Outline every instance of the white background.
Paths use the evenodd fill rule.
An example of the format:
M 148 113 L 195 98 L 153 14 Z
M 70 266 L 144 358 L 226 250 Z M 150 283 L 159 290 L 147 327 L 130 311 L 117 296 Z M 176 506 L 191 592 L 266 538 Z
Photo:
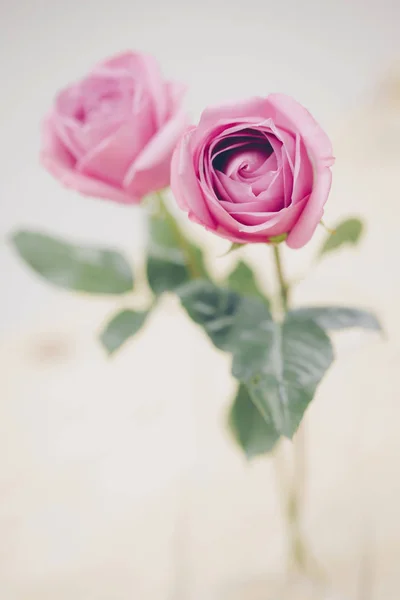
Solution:
M 271 464 L 262 460 L 247 468 L 221 426 L 232 389 L 228 363 L 180 313 L 173 301 L 166 301 L 142 334 L 112 361 L 106 361 L 94 335 L 119 303 L 71 295 L 47 286 L 26 269 L 15 256 L 6 237 L 19 226 L 43 229 L 77 240 L 113 245 L 139 259 L 144 239 L 142 211 L 87 198 L 61 188 L 38 164 L 39 124 L 58 88 L 77 78 L 104 56 L 129 48 L 148 51 L 158 56 L 166 75 L 189 83 L 188 106 L 195 119 L 207 103 L 276 91 L 290 93 L 307 106 L 332 136 L 337 161 L 326 220 L 329 224 L 348 214 L 363 214 L 368 231 L 359 250 L 346 250 L 324 261 L 296 290 L 294 302 L 357 304 L 377 310 L 390 336 L 384 343 L 373 335 L 347 334 L 335 338 L 337 361 L 322 386 L 308 416 L 309 477 L 305 529 L 318 558 L 341 591 L 354 594 L 365 547 L 372 556 L 372 600 L 399 600 L 400 529 L 398 516 L 400 447 L 398 437 L 400 340 L 398 259 L 399 253 L 400 70 L 398 66 L 400 5 L 393 0 L 278 1 L 147 2 L 115 1 L 1 0 L 0 11 L 0 594 L 3 600 L 166 600 L 176 577 L 174 528 L 187 522 L 183 555 L 179 559 L 178 572 L 191 580 L 181 599 L 220 600 L 214 590 L 223 588 L 230 600 L 237 600 L 227 585 L 277 572 L 282 567 L 283 533 Z M 219 259 L 227 244 L 192 228 L 192 232 L 206 243 L 210 266 L 225 273 L 234 258 Z M 306 250 L 286 253 L 289 273 L 296 277 L 303 274 L 324 233 L 320 231 Z M 247 253 L 267 288 L 273 288 L 272 270 L 265 250 L 249 249 Z

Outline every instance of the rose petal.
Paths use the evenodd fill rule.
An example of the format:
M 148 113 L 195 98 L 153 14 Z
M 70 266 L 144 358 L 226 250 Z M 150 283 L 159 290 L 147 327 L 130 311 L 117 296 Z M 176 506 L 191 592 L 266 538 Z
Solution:
M 187 116 L 184 110 L 182 109 L 164 125 L 150 141 L 138 156 L 124 178 L 123 188 L 134 195 L 138 195 L 142 196 L 155 190 L 161 189 L 169 185 L 170 181 L 171 160 L 174 149 L 179 139 L 187 125 Z
M 219 119 L 212 127 L 211 124 L 208 130 L 200 132 L 198 125 L 193 133 L 191 142 L 195 160 L 198 160 L 198 153 L 209 144 L 209 151 L 211 155 L 215 146 L 219 141 L 232 134 L 238 134 L 245 129 L 250 129 L 259 127 L 264 120 L 257 117 L 243 117 L 233 121 L 229 119 Z
M 251 221 L 261 220 L 261 223 L 250 223 L 247 225 L 239 225 L 239 232 L 249 234 L 251 240 L 251 234 L 265 232 L 268 237 L 279 235 L 286 233 L 292 228 L 301 214 L 307 201 L 307 197 L 300 202 L 287 208 L 285 208 L 276 213 L 272 216 L 266 214 L 264 221 L 262 221 L 262 215 L 257 215 L 251 214 L 245 215 L 243 212 L 240 216 L 242 220 L 246 217 Z
M 60 116 L 54 113 L 53 121 L 55 130 L 65 146 L 77 161 L 85 154 L 85 149 L 81 145 L 79 141 L 79 126 L 71 119 Z
M 306 196 L 310 195 L 313 184 L 313 172 L 311 163 L 300 135 L 296 135 L 296 147 L 295 168 L 293 176 L 293 181 L 292 202 L 295 203 L 299 201 Z
M 263 175 L 260 175 L 251 182 L 251 187 L 253 192 L 257 197 L 265 193 L 269 193 L 270 188 L 278 181 L 276 180 L 282 179 L 281 175 L 282 169 L 282 168 L 276 170 L 271 170 L 267 172 Z M 281 197 L 283 197 L 283 193 L 278 192 Z
M 54 112 L 58 134 L 77 159 L 83 158 L 87 153 L 92 151 L 96 146 L 115 132 L 123 122 L 132 118 L 132 112 L 137 113 L 138 109 L 150 111 L 148 97 L 144 98 L 143 90 L 137 82 L 134 97 L 132 79 L 127 80 L 125 75 L 118 78 L 115 73 L 109 74 L 94 72 L 77 85 L 71 86 L 60 92 L 56 98 Z
M 238 232 L 238 223 L 223 207 L 213 192 L 209 190 L 207 186 L 200 182 L 200 190 L 206 206 L 213 219 L 213 224 L 216 223 L 224 229 L 233 233 Z M 195 205 L 196 210 L 196 214 L 200 215 Z
M 165 85 L 166 95 L 168 99 L 168 110 L 169 114 L 173 114 L 179 110 L 182 104 L 185 95 L 187 91 L 187 85 L 179 82 L 166 82 Z
M 324 166 L 332 166 L 334 160 L 332 154 L 332 146 L 330 140 L 327 135 L 315 120 L 308 110 L 292 98 L 283 94 L 270 94 L 267 99 L 268 104 L 275 110 L 274 121 L 278 127 L 282 127 L 299 133 L 303 139 L 306 146 L 307 151 L 312 153 L 312 161 L 322 162 Z
M 314 179 L 313 190 L 307 204 L 298 220 L 294 225 L 286 241 L 287 245 L 294 249 L 300 248 L 306 244 L 311 238 L 323 215 L 324 211 L 323 207 L 328 197 L 330 191 L 332 179 L 332 174 L 329 168 L 323 166 L 318 172 L 314 173 Z
M 193 155 L 193 160 L 199 164 L 198 170 L 200 176 L 206 183 L 213 190 L 214 182 L 213 174 L 214 170 L 214 161 L 221 153 L 226 151 L 232 147 L 240 147 L 241 143 L 239 140 L 252 138 L 251 131 L 241 135 L 242 131 L 247 128 L 247 124 L 242 124 L 234 126 L 229 122 L 230 126 L 225 130 L 223 125 L 219 126 L 215 132 L 215 137 L 209 145 L 206 138 L 197 149 L 194 142 L 197 129 L 194 129 L 191 137 L 190 150 Z M 254 132 L 258 139 L 260 137 L 258 133 Z
M 124 178 L 132 163 L 140 153 L 143 147 L 147 145 L 154 133 L 151 113 L 145 108 L 137 115 L 132 116 L 130 120 L 122 124 L 117 131 L 98 145 L 78 162 L 77 167 L 78 171 L 89 176 L 93 176 L 105 181 L 122 187 Z
M 275 219 L 276 215 L 276 212 L 270 213 L 258 212 L 231 212 L 230 214 L 237 220 L 239 231 L 242 225 L 249 226 L 261 225 L 265 226 L 266 223 L 269 222 L 269 219 Z M 275 220 L 271 225 L 271 226 L 275 224 Z
M 174 151 L 171 162 L 170 186 L 174 197 L 178 205 L 184 212 L 189 213 L 190 208 L 186 201 L 185 195 L 181 185 L 181 176 L 180 171 L 182 167 L 180 165 L 181 154 L 183 151 L 182 147 L 183 139 L 193 127 L 189 127 L 178 143 Z M 198 224 L 202 224 L 201 220 L 198 220 Z
M 242 177 L 247 180 L 251 180 L 255 183 L 264 177 L 269 176 L 274 176 L 278 168 L 278 162 L 277 157 L 274 151 L 272 150 L 271 154 L 264 159 L 257 167 L 252 170 L 250 168 L 241 172 Z
M 236 223 L 236 228 L 225 228 L 221 223 L 213 229 L 206 227 L 206 228 L 222 237 L 227 239 L 234 243 L 266 243 L 271 237 L 288 232 L 306 203 L 308 199 L 304 199 L 303 201 L 288 209 L 284 209 L 286 212 L 283 216 L 282 220 L 276 219 L 272 219 L 257 228 L 247 228 L 243 225 L 239 230 L 240 224 Z M 250 233 L 243 230 L 250 229 Z
M 155 125 L 157 129 L 165 123 L 168 115 L 168 98 L 159 64 L 153 56 L 141 53 L 136 53 L 128 51 L 119 54 L 99 64 L 96 70 L 109 69 L 121 69 L 129 72 L 133 78 L 142 82 L 143 87 L 149 91 L 149 96 L 154 113 Z
M 142 69 L 143 61 L 143 55 L 129 51 L 123 51 L 102 61 L 96 65 L 95 70 L 100 70 L 108 68 L 112 70 L 120 69 L 126 71 L 130 71 L 133 69 Z
M 254 97 L 247 100 L 237 101 L 223 105 L 214 106 L 210 107 L 203 111 L 198 126 L 198 132 L 201 137 L 210 127 L 214 127 L 219 120 L 224 119 L 231 121 L 237 119 L 242 122 L 243 118 L 248 118 L 258 120 L 262 120 L 270 116 L 268 113 L 269 108 L 265 99 L 260 97 Z
M 149 90 L 149 95 L 152 99 L 153 103 L 155 118 L 155 122 L 156 128 L 160 128 L 166 122 L 168 115 L 168 98 L 165 92 L 164 82 L 160 68 L 160 66 L 154 57 L 150 55 L 138 54 L 137 59 L 140 63 L 147 81 L 147 85 L 143 84 L 144 87 Z
M 140 199 L 128 195 L 121 190 L 100 181 L 85 176 L 75 170 L 75 159 L 65 147 L 57 135 L 51 118 L 48 118 L 43 125 L 43 145 L 41 153 L 41 161 L 44 167 L 67 187 L 72 188 L 83 194 L 94 197 L 107 199 L 126 204 L 138 203 Z
M 80 125 L 73 116 L 78 112 L 82 102 L 80 89 L 78 85 L 74 85 L 59 92 L 55 99 L 53 114 L 52 112 L 53 125 L 57 131 L 57 134 L 74 157 L 78 159 L 86 152 L 79 142 L 79 131 Z
M 265 241 L 268 236 L 273 236 L 288 232 L 299 217 L 307 200 L 305 199 L 299 203 L 267 216 L 265 222 L 255 225 L 244 225 L 238 222 L 232 214 L 229 214 L 224 208 L 208 190 L 201 186 L 207 201 L 209 209 L 219 227 L 232 234 L 247 241 L 253 241 L 254 235 L 258 240 L 263 236 Z M 243 213 L 240 213 L 240 218 L 242 218 Z
M 193 165 L 193 160 L 190 148 L 191 138 L 191 134 L 195 128 L 193 126 L 183 135 L 174 151 L 171 166 L 171 188 L 176 199 L 180 207 L 189 212 L 189 216 L 193 215 L 198 222 L 211 229 L 215 229 L 215 222 L 206 203 L 199 184 Z
M 323 207 L 328 198 L 332 177 L 329 167 L 333 164 L 332 149 L 331 142 L 326 134 L 307 110 L 290 97 L 280 94 L 275 94 L 268 97 L 269 103 L 275 108 L 276 114 L 274 118 L 278 126 L 287 127 L 299 133 L 304 143 L 313 167 L 313 189 L 308 202 L 298 221 L 294 226 L 287 239 L 288 246 L 294 248 L 300 248 L 310 240 L 323 214 Z
M 288 207 L 292 204 L 293 182 L 293 170 L 288 158 L 288 156 L 285 147 L 282 147 L 281 153 L 282 161 L 282 170 L 283 192 L 283 196 L 284 206 Z
M 244 183 L 233 180 L 223 173 L 219 171 L 215 171 L 213 178 L 215 190 L 212 191 L 217 191 L 220 198 L 221 199 L 235 203 L 245 203 L 254 201 L 255 197 L 249 184 Z
M 241 204 L 232 202 L 220 201 L 221 206 L 227 210 L 231 214 L 240 215 L 238 214 L 245 213 L 259 212 L 268 213 L 271 217 L 278 211 L 282 208 L 282 198 L 273 198 L 268 201 L 258 199 L 251 202 Z

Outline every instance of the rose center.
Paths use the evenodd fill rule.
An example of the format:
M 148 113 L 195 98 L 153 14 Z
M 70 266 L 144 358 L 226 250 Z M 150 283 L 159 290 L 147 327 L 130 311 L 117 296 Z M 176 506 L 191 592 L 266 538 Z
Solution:
M 245 135 L 232 136 L 222 140 L 216 146 L 213 153 L 213 167 L 217 170 L 234 179 L 245 179 L 256 176 L 258 172 L 261 172 L 263 166 L 273 153 L 273 149 L 268 139 L 263 135 L 258 132 L 251 132 Z
M 99 120 L 101 121 L 115 113 L 119 113 L 123 99 L 115 93 L 103 93 L 101 96 L 89 98 L 81 105 L 77 108 L 74 117 L 83 124 L 95 122 Z

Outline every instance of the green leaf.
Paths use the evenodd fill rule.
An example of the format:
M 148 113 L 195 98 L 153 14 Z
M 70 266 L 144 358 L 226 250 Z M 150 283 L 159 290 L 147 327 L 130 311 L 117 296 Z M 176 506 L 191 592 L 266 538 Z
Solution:
M 125 258 L 116 251 L 92 247 L 74 245 L 38 232 L 26 231 L 20 231 L 13 234 L 12 241 L 17 251 L 24 261 L 37 273 L 53 284 L 66 289 L 96 294 L 121 294 L 131 291 L 133 287 L 133 276 L 131 267 Z
M 188 275 L 186 267 L 182 263 L 174 262 L 171 259 L 167 260 L 150 255 L 149 254 L 147 264 L 147 276 L 149 284 L 152 290 L 157 296 L 167 291 L 173 291 L 188 280 Z
M 224 288 L 220 288 L 211 282 L 204 280 L 194 280 L 177 290 L 183 306 L 186 310 L 193 321 L 202 326 L 215 345 L 219 348 L 225 350 L 229 350 L 230 346 L 230 338 L 235 319 L 241 300 L 239 295 Z
M 147 275 L 150 287 L 157 296 L 166 291 L 173 291 L 195 276 L 204 278 L 208 277 L 204 264 L 202 250 L 188 241 L 170 215 L 169 218 L 155 217 L 150 218 L 149 234 L 150 234 L 147 265 Z
M 229 336 L 227 345 L 233 355 L 232 372 L 239 380 L 247 382 L 263 370 L 266 362 L 269 358 L 270 350 L 275 338 L 277 324 L 273 320 L 270 312 L 266 304 L 257 298 L 246 297 L 242 297 L 237 307 L 234 322 Z
M 359 328 L 378 331 L 382 330 L 381 324 L 375 315 L 371 312 L 350 307 L 330 306 L 321 306 L 317 307 L 309 307 L 292 310 L 289 314 L 289 318 L 293 315 L 297 321 L 302 320 L 314 320 L 318 325 L 324 329 L 333 330 L 340 330 L 350 328 Z
M 269 305 L 269 300 L 264 296 L 259 287 L 256 280 L 255 275 L 250 267 L 244 261 L 239 261 L 228 277 L 227 284 L 230 289 L 241 294 L 253 296 L 261 298 Z
M 110 356 L 112 354 L 116 351 L 130 338 L 134 336 L 142 327 L 150 311 L 143 311 L 139 312 L 128 309 L 125 309 L 115 315 L 106 326 L 100 336 L 100 340 Z
M 230 428 L 237 442 L 243 450 L 248 459 L 270 452 L 278 441 L 280 436 L 276 431 L 271 421 L 267 422 L 261 414 L 253 402 L 245 386 L 241 383 L 231 408 L 228 420 Z
M 207 279 L 209 279 L 209 275 L 205 266 L 203 251 L 197 246 L 189 242 L 189 246 L 191 253 L 192 259 L 195 265 L 196 277 Z
M 291 438 L 294 434 L 308 405 L 312 399 L 320 381 L 333 360 L 332 346 L 326 333 L 314 321 L 297 320 L 292 316 L 282 324 L 277 323 L 269 324 L 265 332 L 263 347 L 262 336 L 251 331 L 248 336 L 254 340 L 254 349 L 251 353 L 245 349 L 251 348 L 249 339 L 244 340 L 244 350 L 240 343 L 234 353 L 232 374 L 247 385 L 250 396 L 268 423 L 272 423 L 275 429 L 284 436 Z
M 265 338 L 270 328 L 274 326 L 270 312 L 264 299 L 248 296 L 242 296 L 230 290 L 205 280 L 196 280 L 188 283 L 177 290 L 183 306 L 193 321 L 202 326 L 217 348 L 234 353 L 239 357 L 243 354 L 245 359 L 253 366 L 263 363 L 261 353 L 265 345 Z
M 320 250 L 319 256 L 339 248 L 344 245 L 355 245 L 359 240 L 363 231 L 363 223 L 357 218 L 351 218 L 342 222 L 336 226 L 334 231 L 329 235 Z

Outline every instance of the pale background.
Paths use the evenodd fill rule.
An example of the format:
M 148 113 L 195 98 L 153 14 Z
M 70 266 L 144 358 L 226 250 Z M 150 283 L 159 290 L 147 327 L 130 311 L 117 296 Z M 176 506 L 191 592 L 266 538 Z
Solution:
M 333 190 L 325 218 L 329 224 L 349 214 L 363 214 L 368 231 L 358 250 L 345 250 L 321 263 L 296 291 L 295 302 L 333 302 L 370 307 L 378 312 L 389 334 L 384 342 L 374 335 L 355 333 L 336 336 L 337 361 L 324 381 L 308 414 L 309 484 L 305 528 L 316 555 L 344 597 L 360 600 L 398 600 L 400 593 L 400 462 L 398 373 L 400 364 L 399 199 L 400 123 L 400 5 L 394 0 L 278 1 L 267 0 L 182 2 L 107 0 L 2 0 L 0 6 L 0 499 L 0 595 L 3 600 L 161 600 L 174 598 L 174 582 L 181 586 L 180 600 L 237 600 L 230 585 L 279 574 L 284 559 L 283 532 L 271 463 L 261 459 L 248 468 L 222 427 L 232 388 L 228 363 L 183 316 L 173 301 L 167 299 L 140 335 L 109 363 L 94 337 L 118 303 L 66 294 L 41 282 L 20 263 L 9 246 L 7 235 L 18 226 L 38 227 L 73 239 L 115 245 L 139 261 L 144 241 L 143 215 L 139 211 L 85 198 L 61 188 L 38 164 L 38 125 L 57 88 L 78 77 L 102 57 L 131 47 L 158 55 L 166 74 L 189 83 L 188 105 L 195 119 L 206 103 L 275 91 L 290 93 L 306 105 L 331 135 L 337 159 Z M 217 271 L 226 272 L 233 260 L 219 258 L 227 244 L 192 228 L 193 233 L 208 244 L 208 260 Z M 285 253 L 292 276 L 303 275 L 324 232 L 320 232 L 306 250 Z M 267 288 L 272 288 L 272 268 L 265 250 L 247 250 Z M 369 595 L 355 595 L 368 556 Z

